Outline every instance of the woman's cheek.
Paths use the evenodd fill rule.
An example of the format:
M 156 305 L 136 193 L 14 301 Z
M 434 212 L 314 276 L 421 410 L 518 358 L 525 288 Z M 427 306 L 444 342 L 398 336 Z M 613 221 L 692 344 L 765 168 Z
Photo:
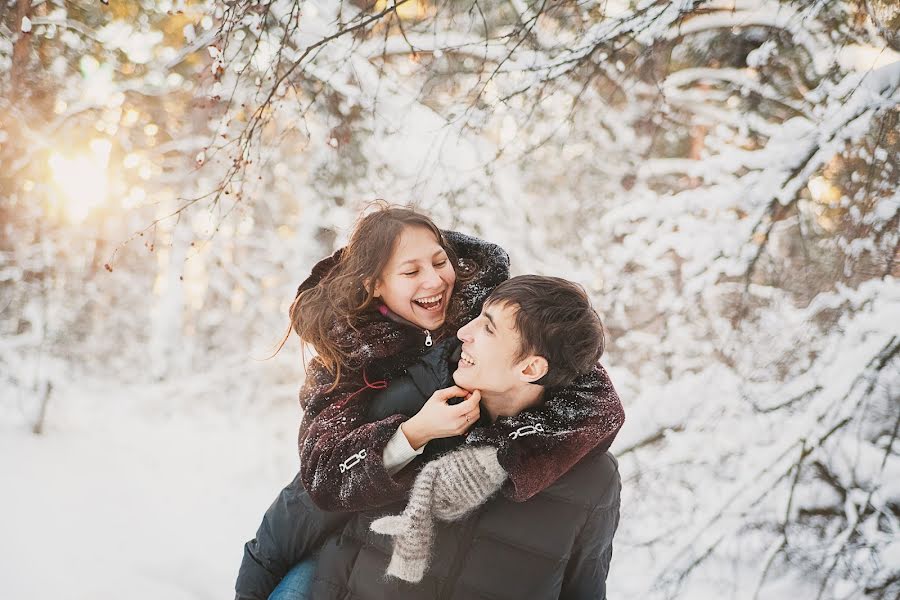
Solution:
M 451 288 L 454 286 L 456 278 L 456 274 L 452 267 L 447 266 L 448 271 L 445 275 L 445 279 Z

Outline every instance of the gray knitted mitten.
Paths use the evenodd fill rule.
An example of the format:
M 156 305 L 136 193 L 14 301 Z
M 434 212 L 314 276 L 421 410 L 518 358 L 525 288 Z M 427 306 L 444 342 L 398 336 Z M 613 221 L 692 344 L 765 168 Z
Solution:
M 429 564 L 434 532 L 434 518 L 454 522 L 478 507 L 500 489 L 507 476 L 497 459 L 497 448 L 488 446 L 478 447 L 466 447 L 448 453 L 424 466 L 414 482 L 407 507 L 400 515 L 383 517 L 371 523 L 371 529 L 378 533 L 394 536 L 394 550 L 386 573 L 415 584 L 421 580 Z

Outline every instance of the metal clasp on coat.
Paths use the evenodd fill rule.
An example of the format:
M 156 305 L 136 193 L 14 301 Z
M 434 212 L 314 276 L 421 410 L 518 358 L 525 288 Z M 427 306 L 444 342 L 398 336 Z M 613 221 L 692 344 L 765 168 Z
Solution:
M 535 434 L 536 433 L 543 433 L 544 429 L 542 424 L 538 423 L 539 424 L 522 426 L 515 431 L 509 434 L 509 436 L 512 440 L 516 440 L 517 438 Z
M 357 453 L 352 455 L 341 464 L 339 466 L 340 472 L 343 473 L 359 463 L 361 460 L 365 459 L 367 455 L 365 448 Z

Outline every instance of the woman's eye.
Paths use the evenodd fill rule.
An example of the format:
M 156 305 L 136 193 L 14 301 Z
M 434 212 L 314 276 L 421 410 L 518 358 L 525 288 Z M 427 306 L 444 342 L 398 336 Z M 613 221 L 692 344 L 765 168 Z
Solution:
M 409 272 L 403 273 L 403 275 L 408 276 L 414 276 L 419 272 L 417 271 L 413 271 Z
M 437 268 L 442 268 L 449 262 L 445 259 L 433 265 Z

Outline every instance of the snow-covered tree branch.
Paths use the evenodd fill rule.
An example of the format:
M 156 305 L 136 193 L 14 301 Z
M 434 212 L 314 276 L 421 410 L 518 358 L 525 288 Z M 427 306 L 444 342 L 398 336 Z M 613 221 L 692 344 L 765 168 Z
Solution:
M 587 286 L 612 336 L 606 361 L 627 408 L 627 423 L 615 445 L 626 486 L 611 583 L 617 596 L 643 599 L 680 597 L 892 599 L 900 595 L 900 357 L 900 11 L 893 1 L 685 0 L 467 0 L 214 0 L 112 3 L 13 0 L 0 4 L 0 389 L 16 394 L 29 426 L 49 420 L 69 380 L 119 378 L 184 390 L 178 402 L 268 402 L 303 376 L 297 355 L 268 363 L 266 374 L 249 377 L 248 356 L 264 356 L 284 333 L 286 304 L 314 260 L 341 245 L 358 211 L 373 198 L 417 204 L 444 226 L 483 236 L 509 249 L 515 271 L 563 275 Z

